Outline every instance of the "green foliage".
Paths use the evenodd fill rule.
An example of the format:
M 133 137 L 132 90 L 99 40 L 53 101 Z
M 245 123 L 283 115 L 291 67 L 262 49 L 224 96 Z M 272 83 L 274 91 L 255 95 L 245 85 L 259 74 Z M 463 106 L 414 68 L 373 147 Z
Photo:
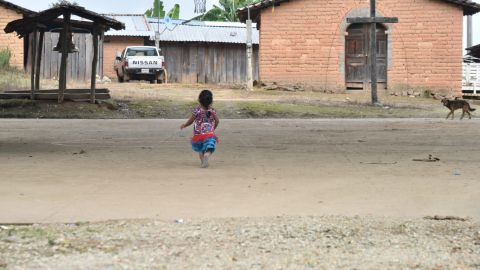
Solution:
M 163 18 L 165 17 L 165 13 L 163 1 L 159 0 L 154 0 L 153 5 L 153 7 L 149 9 L 145 12 L 145 14 L 147 17 L 156 18 Z
M 10 65 L 11 53 L 9 49 L 7 48 L 8 49 L 4 49 L 0 50 L 0 69 L 5 69 L 9 67 Z
M 220 6 L 214 5 L 214 7 L 202 15 L 194 18 L 203 21 L 219 21 L 232 22 L 239 21 L 238 17 L 236 13 L 237 9 L 257 2 L 260 0 L 219 0 Z
M 64 0 L 58 0 L 57 2 L 53 3 L 50 4 L 50 7 L 53 8 L 59 7 L 62 6 L 78 6 L 78 3 L 74 1 Z
M 175 4 L 173 8 L 167 13 L 165 12 L 164 7 L 163 1 L 159 0 L 154 0 L 152 8 L 148 9 L 145 13 L 146 16 L 152 18 L 161 18 L 159 19 L 165 18 L 166 15 L 173 19 L 179 19 L 180 11 L 180 6 L 179 4 Z
M 171 18 L 172 19 L 179 19 L 180 11 L 180 6 L 179 4 L 175 4 L 173 8 L 167 13 L 167 16 Z

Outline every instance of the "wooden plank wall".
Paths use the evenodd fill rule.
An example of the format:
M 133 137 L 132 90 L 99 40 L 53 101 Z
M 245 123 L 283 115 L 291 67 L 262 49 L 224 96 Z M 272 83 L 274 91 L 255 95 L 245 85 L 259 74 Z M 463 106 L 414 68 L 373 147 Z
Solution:
M 79 52 L 69 54 L 67 64 L 67 81 L 89 81 L 91 78 L 91 65 L 93 58 L 93 44 L 92 35 L 88 34 L 74 34 L 74 43 L 79 50 Z M 45 39 L 42 53 L 41 74 L 42 78 L 47 79 L 59 78 L 59 70 L 61 59 L 61 54 L 52 50 L 57 44 L 59 37 L 59 33 L 45 33 Z M 103 74 L 103 62 L 102 64 L 103 57 L 100 57 L 97 69 L 99 75 Z M 31 51 L 29 47 L 29 58 L 27 62 L 29 67 L 31 64 Z M 99 55 L 103 56 L 103 47 L 100 43 L 100 48 Z
M 244 44 L 199 43 L 183 42 L 161 42 L 162 55 L 164 55 L 170 83 L 210 83 L 241 84 L 246 82 L 246 49 Z M 254 47 L 253 65 L 254 71 L 254 80 L 259 80 L 259 70 L 258 45 Z
M 246 80 L 246 49 L 244 44 L 201 43 L 187 42 L 161 42 L 162 55 L 164 55 L 169 75 L 169 82 L 174 83 L 200 83 L 243 84 Z M 69 54 L 67 65 L 67 81 L 89 81 L 91 76 L 91 63 L 93 59 L 93 43 L 91 34 L 74 34 L 74 42 L 80 52 Z M 45 33 L 45 37 L 42 55 L 41 76 L 46 79 L 58 78 L 61 56 L 61 54 L 53 50 L 58 41 L 59 33 Z M 254 80 L 259 80 L 259 68 L 258 45 L 255 44 L 253 58 Z M 98 68 L 99 74 L 103 74 L 103 47 L 100 42 L 100 56 Z M 29 53 L 28 66 L 30 66 L 31 60 L 31 51 L 29 48 Z

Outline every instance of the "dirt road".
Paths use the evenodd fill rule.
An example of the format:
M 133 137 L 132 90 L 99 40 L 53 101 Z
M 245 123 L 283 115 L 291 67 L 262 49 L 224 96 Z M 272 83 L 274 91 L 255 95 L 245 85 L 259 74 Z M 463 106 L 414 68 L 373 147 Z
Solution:
M 0 120 L 0 222 L 64 222 L 135 218 L 154 218 L 161 219 L 227 217 L 258 217 L 284 215 L 362 215 L 405 217 L 421 217 L 427 215 L 444 215 L 467 216 L 480 220 L 480 143 L 480 121 L 408 120 L 224 120 L 218 132 L 221 142 L 209 169 L 199 169 L 199 161 L 188 145 L 191 130 L 178 132 L 182 120 Z M 439 158 L 438 162 L 411 161 L 427 158 L 429 154 Z

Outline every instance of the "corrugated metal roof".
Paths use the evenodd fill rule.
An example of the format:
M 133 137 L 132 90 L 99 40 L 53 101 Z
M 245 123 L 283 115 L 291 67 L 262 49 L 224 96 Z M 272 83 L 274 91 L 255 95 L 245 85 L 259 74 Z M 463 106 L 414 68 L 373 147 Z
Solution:
M 237 43 L 242 44 L 246 42 L 246 24 L 235 22 L 212 22 L 177 20 L 170 20 L 172 21 L 168 28 L 162 18 L 160 21 L 160 41 L 183 42 L 200 42 L 223 43 Z M 105 14 L 108 16 L 125 24 L 125 30 L 116 31 L 112 30 L 105 33 L 105 36 L 119 36 L 142 37 L 148 37 L 154 41 L 156 31 L 158 27 L 158 20 L 154 18 L 147 18 L 142 14 Z M 253 44 L 259 44 L 259 32 L 254 24 L 252 35 Z
M 154 34 L 146 18 L 143 14 L 105 14 L 105 16 L 112 18 L 121 22 L 125 24 L 125 30 L 118 30 L 120 31 L 111 30 L 106 32 L 104 36 L 121 36 L 144 37 L 149 37 Z
M 223 43 L 237 43 L 242 44 L 246 42 L 246 25 L 242 23 L 230 22 L 211 22 L 195 21 L 173 20 L 169 28 L 166 27 L 163 20 L 160 20 L 160 41 L 183 42 L 200 42 Z M 259 44 L 259 32 L 254 24 L 252 35 L 252 40 L 253 44 Z M 156 31 L 158 27 L 157 19 L 149 18 L 150 25 L 152 30 Z M 153 40 L 155 36 L 154 32 L 150 38 Z

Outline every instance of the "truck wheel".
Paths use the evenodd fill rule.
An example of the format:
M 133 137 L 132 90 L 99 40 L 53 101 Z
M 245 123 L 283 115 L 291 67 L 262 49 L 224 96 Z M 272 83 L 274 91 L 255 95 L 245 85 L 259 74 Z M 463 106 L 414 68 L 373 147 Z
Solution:
M 155 79 L 151 79 L 150 82 L 150 84 L 155 84 L 156 82 L 156 80 Z
M 123 78 L 122 78 L 124 82 L 129 82 L 131 78 L 130 77 L 127 72 L 126 73 L 124 69 L 123 71 Z
M 157 83 L 159 84 L 164 83 L 164 72 L 163 72 L 157 76 Z
M 119 83 L 123 83 L 124 81 L 124 79 L 122 75 L 121 77 L 118 73 L 118 70 L 117 72 L 117 78 Z

